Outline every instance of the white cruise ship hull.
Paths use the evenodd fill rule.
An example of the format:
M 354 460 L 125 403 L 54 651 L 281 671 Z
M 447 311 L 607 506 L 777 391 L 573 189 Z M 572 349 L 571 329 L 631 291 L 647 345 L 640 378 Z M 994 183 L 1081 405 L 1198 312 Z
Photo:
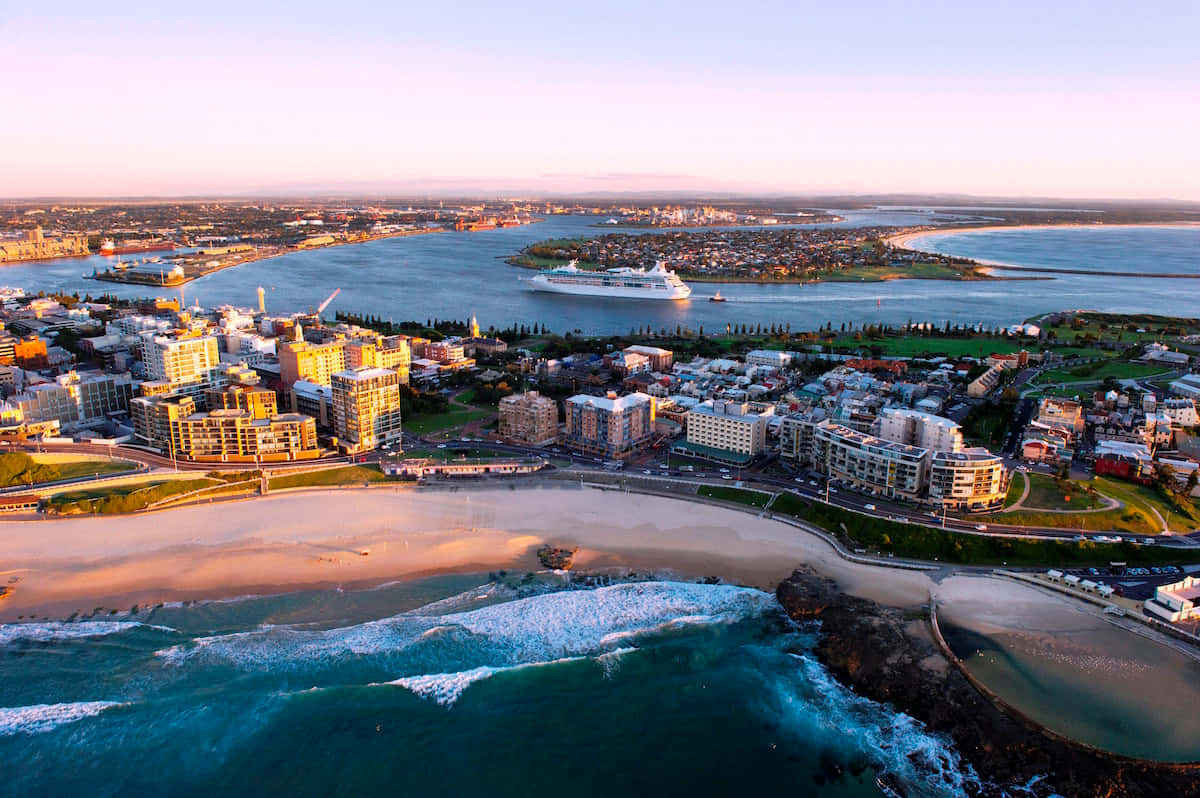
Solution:
M 575 283 L 564 284 L 551 282 L 539 274 L 528 281 L 533 290 L 538 291 L 571 295 L 631 299 L 668 300 L 684 300 L 690 297 L 691 289 L 687 286 L 642 287 L 638 288 L 615 286 L 591 285 Z

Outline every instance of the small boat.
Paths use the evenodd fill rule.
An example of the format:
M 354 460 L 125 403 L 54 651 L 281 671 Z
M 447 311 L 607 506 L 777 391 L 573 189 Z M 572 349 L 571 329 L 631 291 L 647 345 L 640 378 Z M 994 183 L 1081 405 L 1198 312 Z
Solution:
M 713 295 L 709 299 L 710 302 L 725 302 L 728 300 L 722 296 L 719 290 Z

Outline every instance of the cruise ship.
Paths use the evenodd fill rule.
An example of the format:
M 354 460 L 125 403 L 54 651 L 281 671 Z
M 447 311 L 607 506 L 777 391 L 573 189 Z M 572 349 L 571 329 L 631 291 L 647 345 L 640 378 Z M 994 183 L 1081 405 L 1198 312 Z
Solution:
M 576 295 L 642 299 L 679 300 L 688 299 L 692 290 L 673 271 L 667 270 L 662 262 L 658 262 L 652 269 L 614 268 L 601 271 L 591 271 L 578 269 L 573 259 L 567 266 L 544 271 L 529 280 L 534 290 Z

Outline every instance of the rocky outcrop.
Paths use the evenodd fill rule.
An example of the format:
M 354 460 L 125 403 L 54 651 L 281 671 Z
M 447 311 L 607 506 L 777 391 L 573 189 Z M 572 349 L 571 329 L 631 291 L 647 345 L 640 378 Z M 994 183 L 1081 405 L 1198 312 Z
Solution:
M 1066 741 L 1004 711 L 977 690 L 956 666 L 948 661 L 932 638 L 927 617 L 837 593 L 835 584 L 806 568 L 797 571 L 777 587 L 777 599 L 792 618 L 799 620 L 819 618 L 821 625 L 817 656 L 837 678 L 861 695 L 891 705 L 925 723 L 929 730 L 947 735 L 984 781 L 976 794 L 983 796 L 1022 794 L 1041 796 L 1057 795 L 1101 798 L 1171 796 L 1200 796 L 1200 769 L 1192 766 L 1159 764 L 1121 758 Z M 1028 792 L 1013 793 L 1014 785 L 1029 785 Z

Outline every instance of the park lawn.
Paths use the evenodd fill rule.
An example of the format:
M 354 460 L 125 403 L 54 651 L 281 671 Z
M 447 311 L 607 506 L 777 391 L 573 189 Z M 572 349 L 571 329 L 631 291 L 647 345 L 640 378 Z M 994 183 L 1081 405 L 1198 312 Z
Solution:
M 902 357 L 937 356 L 958 357 L 964 356 L 983 357 L 993 353 L 1011 354 L 1036 344 L 1004 337 L 982 336 L 968 338 L 932 335 L 925 336 L 913 335 L 879 338 L 864 338 L 860 341 L 856 341 L 853 334 L 841 334 L 835 341 L 834 348 L 868 349 L 873 345 L 881 346 L 884 354 Z
M 1015 472 L 1010 482 L 1010 487 L 1006 496 L 1003 508 L 1006 509 L 1015 503 L 1022 496 L 1028 476 L 1025 472 Z
M 356 485 L 371 482 L 381 482 L 389 479 L 375 466 L 354 465 L 279 476 L 271 476 L 269 483 L 269 490 L 304 487 L 314 487 L 348 485 Z
M 1101 532 L 1108 532 L 1143 535 L 1154 535 L 1161 531 L 1161 526 L 1150 511 L 1138 506 L 1127 506 L 1122 508 L 1099 512 L 1071 513 L 1059 513 L 1021 509 L 1014 511 L 973 517 L 989 523 L 1002 524 L 1014 526 L 1045 527 Z
M 402 422 L 404 430 L 415 435 L 424 435 L 453 428 L 460 427 L 470 422 L 489 417 L 492 413 L 487 410 L 467 408 L 449 410 L 445 413 L 431 414 L 418 414 L 405 418 Z
M 739 503 L 759 508 L 764 507 L 771 498 L 771 494 L 755 490 L 744 489 L 733 487 L 702 485 L 696 493 L 701 496 Z
M 1027 473 L 1023 474 L 1030 484 L 1029 495 L 1021 509 L 1035 510 L 1039 509 L 1058 510 L 1088 510 L 1102 507 L 1104 503 L 1099 497 L 1089 493 L 1079 483 L 1072 483 L 1073 487 L 1066 492 L 1060 489 L 1058 482 L 1052 477 L 1040 474 Z
M 58 468 L 60 481 L 84 477 L 89 477 L 111 475 L 135 471 L 137 466 L 127 461 L 103 459 L 88 459 L 84 460 L 56 462 L 52 464 Z
M 981 565 L 992 564 L 1048 567 L 1105 564 L 1114 561 L 1142 564 L 1200 562 L 1200 549 L 1170 549 L 1151 546 L 1137 546 L 1129 543 L 1105 544 L 1088 541 L 1069 542 L 964 534 L 917 525 L 880 519 L 819 503 L 811 503 L 793 494 L 783 493 L 772 506 L 772 513 L 790 515 L 824 529 L 840 539 L 849 547 L 919 560 Z
M 465 405 L 469 405 L 473 403 L 475 398 L 475 388 L 468 388 L 453 397 L 453 401 Z
M 64 492 L 53 496 L 47 502 L 48 506 L 64 514 L 83 513 L 109 514 L 135 512 L 170 497 L 221 484 L 220 481 L 205 477 L 194 479 L 177 479 L 139 482 L 98 488 Z
M 1054 383 L 1065 383 L 1089 381 L 1101 381 L 1108 378 L 1119 379 L 1132 379 L 1162 374 L 1171 370 L 1160 365 L 1115 360 L 1110 362 L 1085 364 L 1069 368 L 1055 369 L 1041 373 L 1034 381 L 1039 384 Z
M 1144 486 L 1104 477 L 1096 477 L 1092 482 L 1096 490 L 1115 499 L 1125 502 L 1129 506 L 1136 507 L 1152 517 L 1154 510 L 1166 521 L 1170 530 L 1176 533 L 1189 533 L 1200 527 L 1200 511 L 1193 505 L 1190 511 L 1182 511 L 1164 499 L 1154 486 Z M 1155 531 L 1161 531 L 1162 524 L 1155 518 Z

